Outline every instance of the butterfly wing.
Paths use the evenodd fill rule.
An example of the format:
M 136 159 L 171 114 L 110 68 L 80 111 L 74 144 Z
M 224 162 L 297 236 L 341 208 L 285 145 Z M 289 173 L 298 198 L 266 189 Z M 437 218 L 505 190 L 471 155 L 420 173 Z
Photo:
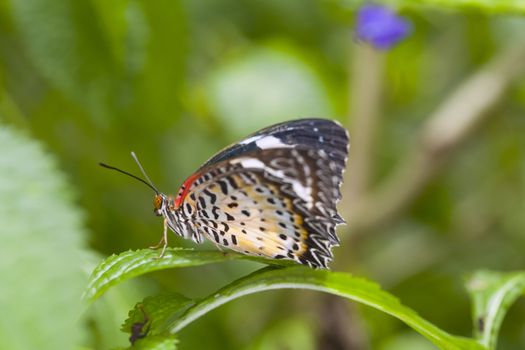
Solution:
M 264 129 L 229 147 L 210 159 L 199 171 L 185 182 L 179 194 L 178 203 L 189 202 L 194 208 L 191 220 L 196 231 L 218 244 L 246 254 L 294 260 L 314 267 L 325 267 L 332 258 L 331 248 L 339 243 L 334 228 L 343 221 L 337 212 L 336 205 L 341 196 L 339 188 L 341 183 L 348 150 L 348 137 L 345 129 L 335 122 L 322 119 L 304 119 L 277 125 Z
M 207 168 L 214 164 L 249 153 L 257 152 L 264 149 L 281 148 L 307 148 L 323 149 L 332 157 L 343 163 L 343 169 L 345 164 L 348 152 L 348 136 L 347 131 L 336 122 L 330 120 L 315 118 L 301 119 L 276 124 L 260 130 L 244 139 L 225 148 L 219 152 L 202 165 L 199 170 Z

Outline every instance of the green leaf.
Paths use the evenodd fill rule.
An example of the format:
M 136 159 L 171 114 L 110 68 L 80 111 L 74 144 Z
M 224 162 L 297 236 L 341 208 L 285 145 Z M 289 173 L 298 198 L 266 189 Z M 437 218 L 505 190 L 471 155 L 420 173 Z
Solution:
M 178 103 L 176 97 L 177 89 L 183 81 L 181 77 L 185 71 L 186 40 L 187 36 L 184 10 L 179 2 L 166 0 L 138 2 L 125 0 L 117 1 L 28 0 L 22 1 L 11 0 L 10 5 L 10 14 L 28 58 L 47 83 L 87 112 L 97 126 L 106 127 L 118 116 L 124 116 L 134 120 L 138 116 L 147 114 L 157 126 L 172 123 L 173 112 Z
M 159 251 L 150 249 L 123 252 L 118 255 L 112 255 L 98 265 L 93 271 L 90 277 L 84 296 L 86 300 L 93 301 L 103 294 L 107 290 L 111 287 L 121 282 L 146 273 L 159 270 L 181 267 L 195 266 L 232 260 L 248 260 L 270 264 L 287 265 L 295 264 L 289 261 L 278 261 L 238 254 L 231 252 L 209 251 L 196 251 L 192 249 L 168 248 L 162 258 L 159 258 Z
M 108 107 L 112 98 L 111 94 L 116 90 L 115 85 L 115 58 L 109 48 L 108 39 L 100 26 L 94 9 L 89 2 L 81 1 L 46 0 L 28 0 L 26 1 L 11 1 L 12 15 L 24 46 L 30 59 L 39 72 L 52 86 L 58 89 L 67 97 L 81 104 L 100 122 L 111 116 Z
M 299 350 L 312 350 L 316 349 L 316 335 L 315 326 L 308 318 L 301 315 L 291 315 L 291 317 L 286 319 L 273 322 L 256 337 L 250 341 L 250 345 L 245 349 L 250 350 L 265 350 L 276 349 Z
M 469 278 L 467 285 L 473 304 L 474 335 L 479 342 L 490 349 L 495 349 L 499 330 L 506 314 L 511 305 L 522 295 L 525 289 L 525 272 L 502 273 L 489 271 L 478 271 Z
M 147 115 L 149 120 L 154 121 L 155 131 L 160 127 L 171 127 L 175 117 L 174 109 L 180 104 L 179 89 L 186 79 L 180 79 L 186 74 L 188 47 L 188 39 L 192 36 L 188 33 L 186 21 L 185 12 L 180 1 L 165 0 L 143 1 L 137 2 L 140 6 L 130 5 L 130 14 L 134 21 L 130 29 L 130 34 L 134 34 L 134 41 L 129 44 L 128 55 L 136 58 L 128 65 L 140 70 L 137 74 L 137 84 L 133 107 L 140 112 L 134 115 L 137 117 Z M 145 27 L 137 33 L 137 23 Z M 143 121 L 140 125 L 144 127 Z M 138 58 L 139 54 L 143 54 Z
M 82 306 L 80 299 L 87 275 L 82 268 L 86 252 L 84 248 L 84 230 L 82 226 L 82 215 L 74 205 L 73 196 L 63 176 L 57 169 L 55 161 L 35 142 L 11 128 L 0 126 L 0 210 L 1 235 L 0 254 L 0 334 L 1 348 L 13 350 L 22 349 L 73 349 L 80 342 L 82 328 L 78 321 Z
M 169 326 L 170 332 L 176 333 L 195 320 L 210 311 L 227 302 L 249 294 L 269 290 L 286 288 L 315 290 L 341 296 L 367 305 L 391 315 L 399 319 L 418 332 L 442 349 L 486 349 L 474 340 L 454 336 L 440 329 L 419 316 L 416 312 L 400 303 L 398 299 L 383 290 L 375 283 L 343 273 L 324 270 L 315 270 L 300 266 L 299 267 L 281 268 L 267 267 L 236 281 L 196 303 L 191 307 L 180 317 L 174 320 Z
M 113 288 L 106 293 L 104 298 L 98 302 L 90 306 L 84 316 L 88 321 L 90 325 L 90 332 L 91 336 L 86 336 L 82 345 L 89 346 L 94 349 L 111 349 L 128 343 L 129 335 L 123 333 L 120 329 L 122 325 L 122 317 L 128 313 L 131 305 L 150 293 L 152 289 L 149 281 L 142 281 L 134 279 Z
M 177 350 L 177 339 L 174 335 L 166 336 L 158 336 L 153 336 L 141 339 L 135 342 L 134 345 L 127 348 L 121 348 L 119 349 L 128 350 Z M 118 348 L 114 350 L 119 350 Z
M 141 302 L 136 304 L 133 310 L 130 311 L 128 317 L 122 326 L 122 331 L 126 332 L 131 334 L 134 326 L 138 324 L 143 324 L 143 332 L 153 335 L 157 335 L 166 331 L 167 327 L 166 321 L 173 317 L 178 317 L 182 311 L 183 311 L 195 303 L 192 300 L 178 293 L 172 293 L 163 295 L 148 297 Z
M 133 324 L 142 324 L 152 332 L 148 337 L 160 335 L 168 331 L 174 334 L 204 314 L 229 301 L 245 295 L 267 290 L 287 288 L 300 288 L 321 291 L 341 296 L 367 305 L 396 317 L 414 329 L 442 349 L 487 349 L 476 341 L 452 335 L 440 329 L 422 318 L 414 311 L 401 304 L 398 299 L 383 290 L 375 283 L 343 273 L 320 270 L 315 270 L 300 266 L 286 268 L 268 267 L 236 281 L 200 301 L 196 302 L 177 294 L 147 298 L 136 306 L 123 326 L 123 330 L 130 332 Z M 149 249 L 129 251 L 107 258 L 93 272 L 84 298 L 93 301 L 111 287 L 121 282 L 145 273 L 168 268 L 194 266 L 237 259 L 250 260 L 267 263 L 275 263 L 275 261 L 231 253 L 225 253 L 217 251 L 195 251 L 191 249 L 168 248 L 164 257 L 158 258 L 159 251 Z M 294 263 L 278 261 L 279 264 L 289 265 Z

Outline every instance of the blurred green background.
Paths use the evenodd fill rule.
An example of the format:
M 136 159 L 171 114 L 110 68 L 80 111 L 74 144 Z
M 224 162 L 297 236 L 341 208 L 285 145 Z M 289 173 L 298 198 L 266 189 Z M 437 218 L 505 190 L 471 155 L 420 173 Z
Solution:
M 68 200 L 78 215 L 77 232 L 64 230 L 51 236 L 34 231 L 35 241 L 10 236 L 10 251 L 16 261 L 47 247 L 39 241 L 68 239 L 68 235 L 78 235 L 81 259 L 70 262 L 86 274 L 102 257 L 129 249 L 144 248 L 159 241 L 163 223 L 152 214 L 152 192 L 140 183 L 97 166 L 102 161 L 138 173 L 129 153 L 134 150 L 159 190 L 174 194 L 183 180 L 219 149 L 266 125 L 295 118 L 317 116 L 340 120 L 350 131 L 352 144 L 341 210 L 349 225 L 340 230 L 341 247 L 336 248 L 333 268 L 375 280 L 428 320 L 453 333 L 470 337 L 470 306 L 463 285 L 465 275 L 479 268 L 506 270 L 524 269 L 525 261 L 525 84 L 520 68 L 525 68 L 525 10 L 519 2 L 495 1 L 493 6 L 461 5 L 439 0 L 428 6 L 398 2 L 400 13 L 412 22 L 413 34 L 389 52 L 376 52 L 353 37 L 354 14 L 359 2 L 298 0 L 137 1 L 2 0 L 0 6 L 0 127 L 40 142 L 59 175 L 67 179 L 68 189 L 48 194 L 73 193 Z M 376 311 L 309 292 L 290 290 L 250 296 L 224 306 L 191 325 L 180 334 L 179 349 L 434 349 L 427 341 L 396 320 Z M 105 349 L 126 344 L 127 338 L 118 328 L 136 301 L 147 295 L 174 290 L 192 297 L 203 296 L 260 266 L 250 262 L 234 262 L 156 273 L 118 288 L 89 310 L 76 342 L 90 349 Z M 442 130 L 429 122 L 439 109 L 472 74 L 492 68 L 488 63 L 511 56 L 524 57 L 504 66 L 503 83 L 496 76 L 472 85 L 480 93 L 456 102 Z M 503 325 L 499 349 L 525 349 L 525 300 L 514 305 Z M 461 128 L 463 116 L 484 101 L 490 105 L 472 118 L 472 128 L 434 153 L 425 151 L 425 137 L 453 137 L 455 128 Z M 41 182 L 39 167 L 27 175 L 27 184 L 12 185 L 9 174 L 0 172 L 0 186 L 18 190 L 10 193 L 23 196 L 29 185 Z M 34 162 L 22 154 L 12 162 L 14 168 Z M 170 246 L 195 246 L 191 243 L 170 235 Z M 3 317 L 1 334 L 13 334 L 11 321 Z M 52 324 L 63 316 L 55 309 L 43 321 Z M 12 143 L 0 150 L 5 157 L 19 147 Z M 7 224 L 0 229 L 6 238 L 15 230 Z M 56 211 L 50 211 L 45 220 L 59 221 Z M 30 287 L 32 274 L 18 274 Z M 502 83 L 504 88 L 496 97 L 491 91 Z M 3 206 L 10 207 L 11 198 L 0 198 Z M 63 256 L 59 248 L 44 256 Z M 427 159 L 418 162 L 419 152 Z M 215 249 L 206 244 L 198 249 Z M 32 219 L 26 211 L 21 218 Z M 37 302 L 46 304 L 45 295 Z M 46 211 L 46 200 L 39 206 Z

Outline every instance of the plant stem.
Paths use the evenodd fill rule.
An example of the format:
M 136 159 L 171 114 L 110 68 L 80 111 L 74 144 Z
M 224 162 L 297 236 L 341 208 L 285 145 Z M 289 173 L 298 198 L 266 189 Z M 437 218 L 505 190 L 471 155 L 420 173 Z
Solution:
M 411 203 L 442 168 L 446 160 L 458 150 L 459 146 L 472 132 L 480 123 L 490 116 L 496 115 L 488 113 L 505 97 L 505 92 L 510 85 L 518 79 L 525 69 L 525 43 L 515 43 L 508 47 L 476 73 L 467 79 L 440 105 L 423 126 L 414 146 L 412 154 L 408 155 L 381 187 L 372 193 L 361 198 L 359 205 L 354 207 L 352 212 L 348 212 L 344 217 L 351 217 L 350 226 L 354 234 L 364 233 L 390 222 Z
M 352 163 L 351 171 L 347 173 L 347 178 L 345 191 L 345 204 L 351 209 L 368 190 L 373 172 L 373 156 L 376 131 L 379 120 L 383 82 L 384 61 L 385 55 L 367 45 L 355 45 L 350 75 L 349 121 L 351 140 L 350 158 Z

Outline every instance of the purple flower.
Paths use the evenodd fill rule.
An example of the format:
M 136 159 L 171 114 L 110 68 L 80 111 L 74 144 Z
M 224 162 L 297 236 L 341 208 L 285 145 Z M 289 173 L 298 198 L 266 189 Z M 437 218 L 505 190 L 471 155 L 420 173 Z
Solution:
M 410 34 L 411 30 L 411 24 L 402 17 L 396 15 L 390 8 L 381 5 L 369 4 L 360 8 L 357 14 L 356 27 L 355 33 L 358 39 L 369 43 L 379 50 L 387 50 Z

